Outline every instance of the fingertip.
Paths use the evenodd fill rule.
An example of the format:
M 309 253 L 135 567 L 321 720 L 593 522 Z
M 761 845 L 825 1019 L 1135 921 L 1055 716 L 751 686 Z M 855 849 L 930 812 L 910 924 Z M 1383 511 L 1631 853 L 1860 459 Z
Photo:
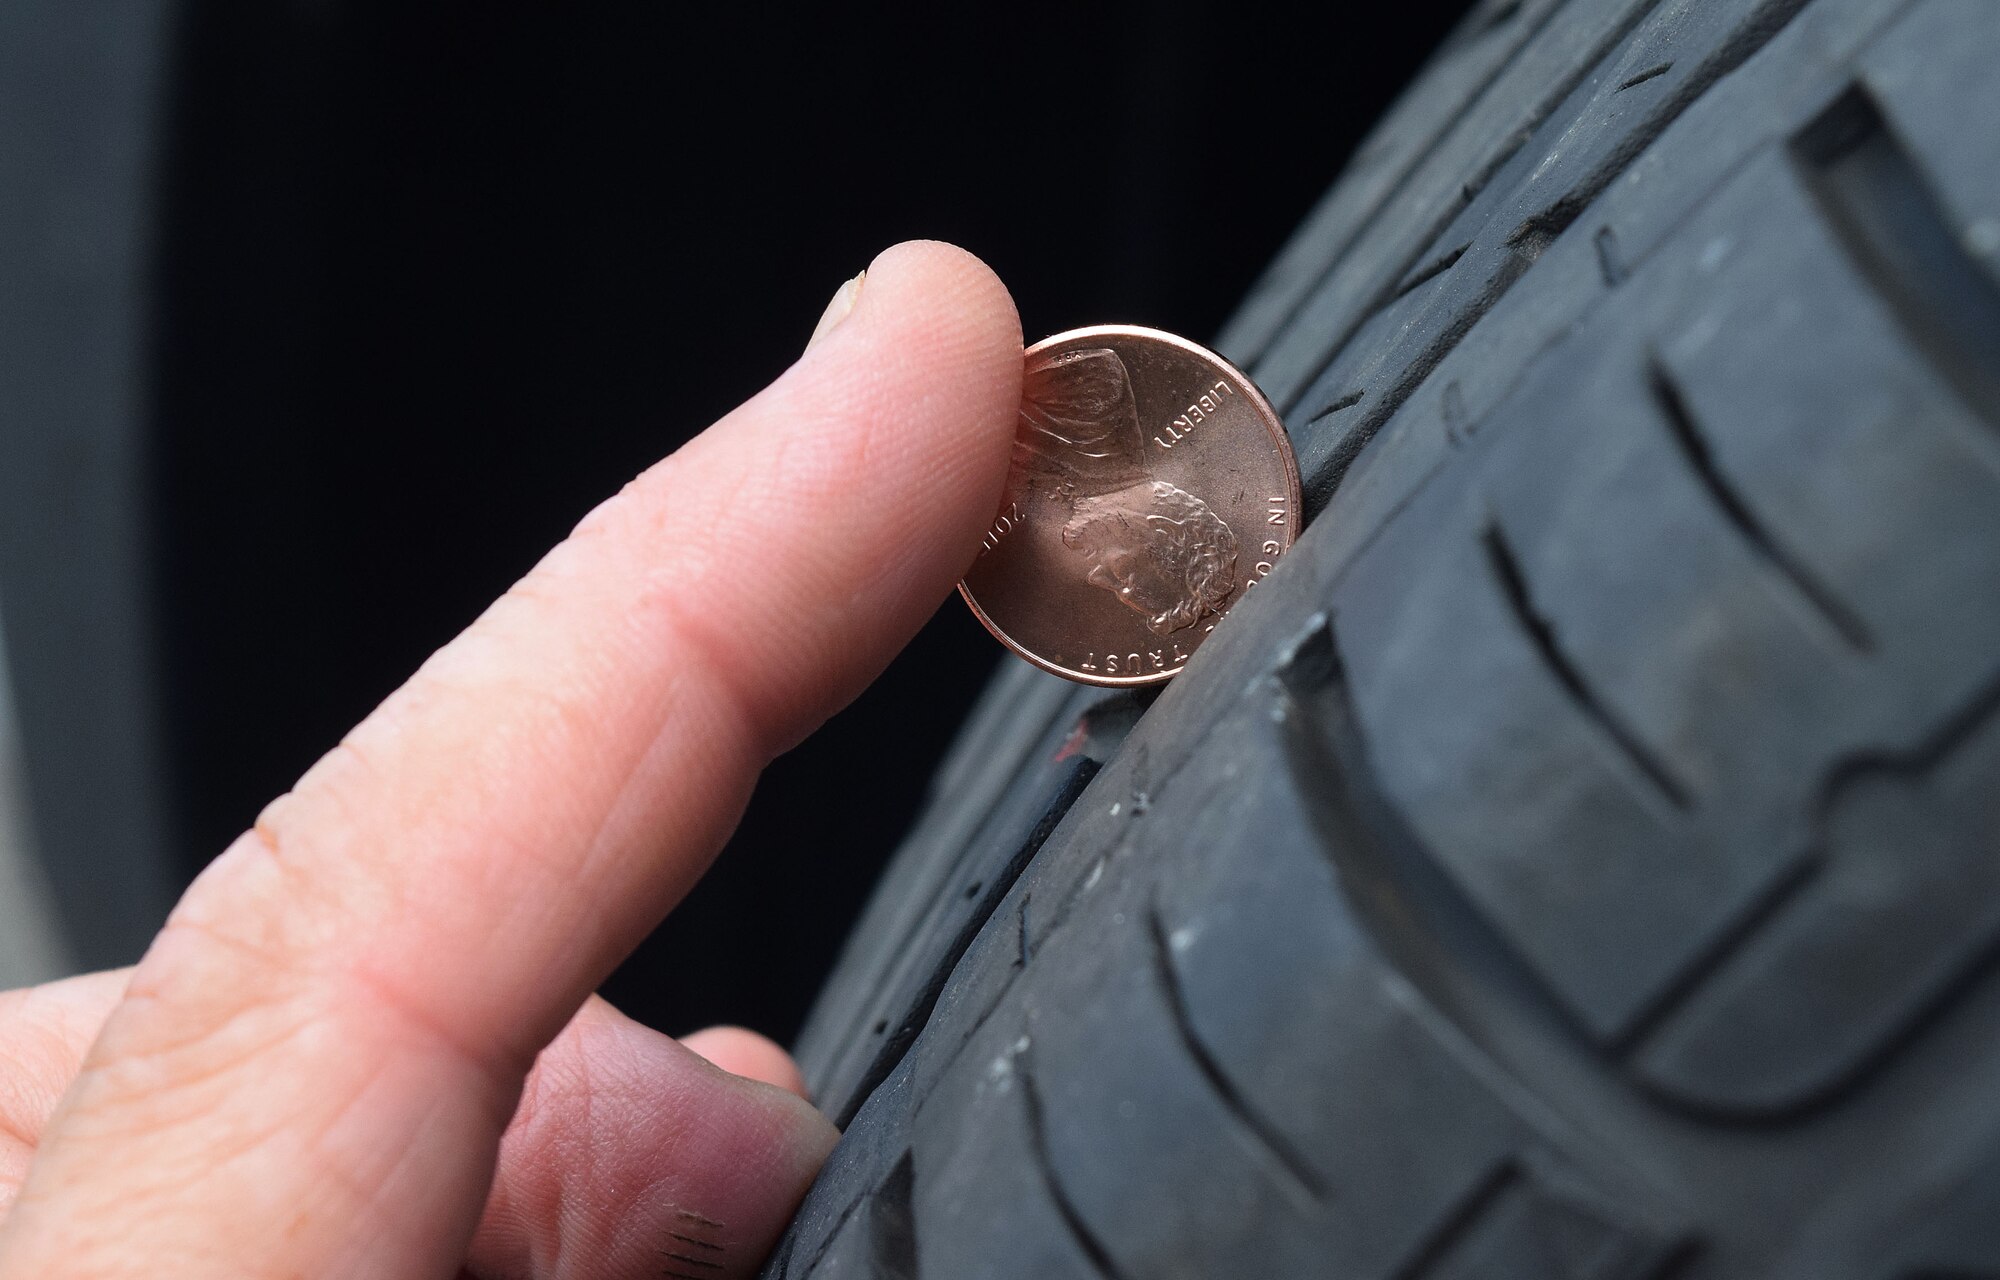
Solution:
M 614 1277 L 660 1274 L 662 1250 L 700 1260 L 682 1266 L 715 1280 L 745 1280 L 757 1272 L 839 1135 L 829 1121 L 799 1096 L 716 1068 L 720 1064 L 592 999 L 541 1057 L 501 1147 L 499 1166 L 469 1260 L 479 1274 L 584 1274 Z M 765 1039 L 735 1027 L 696 1035 L 723 1056 L 765 1045 L 764 1067 L 784 1053 Z
M 826 357 L 830 361 L 859 358 L 905 371 L 924 370 L 927 385 L 941 394 L 935 422 L 958 429 L 962 446 L 993 445 L 1002 456 L 1011 441 L 1022 376 L 1022 325 L 1011 293 L 987 263 L 965 249 L 942 241 L 912 240 L 883 249 L 869 265 L 848 317 L 832 335 L 846 339 L 846 348 Z
M 979 326 L 997 345 L 1015 349 L 1008 354 L 1018 354 L 1022 337 L 1021 323 L 1012 295 L 992 268 L 974 253 L 951 243 L 934 240 L 913 240 L 897 243 L 878 254 L 868 270 L 871 278 L 879 271 L 894 278 L 905 277 L 943 303 L 951 304 L 965 317 Z
M 944 451 L 928 459 L 925 483 L 947 499 L 939 527 L 951 526 L 952 538 L 974 544 L 998 505 L 1019 409 L 1023 370 L 1022 326 L 1013 298 L 999 276 L 977 255 L 945 241 L 911 240 L 889 247 L 874 258 L 856 310 L 862 323 L 851 326 L 875 342 L 873 349 L 926 376 L 901 380 L 901 397 L 916 392 L 924 403 L 902 406 L 894 416 L 932 436 Z
M 792 1057 L 780 1046 L 756 1032 L 737 1026 L 716 1026 L 681 1037 L 681 1043 L 703 1058 L 726 1072 L 777 1087 L 809 1101 L 810 1097 L 804 1079 Z

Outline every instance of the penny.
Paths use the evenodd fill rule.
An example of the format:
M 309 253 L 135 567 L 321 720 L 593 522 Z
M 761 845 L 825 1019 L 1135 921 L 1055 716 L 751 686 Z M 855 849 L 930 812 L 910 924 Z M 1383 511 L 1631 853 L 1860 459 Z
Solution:
M 1063 332 L 1029 347 L 1013 460 L 1002 506 L 959 590 L 977 617 L 1003 644 L 1041 669 L 1090 685 L 1135 686 L 1166 681 L 1179 671 L 1230 609 L 1246 597 L 1292 544 L 1300 523 L 1300 487 L 1296 461 L 1281 420 L 1247 376 L 1219 356 L 1179 336 L 1140 327 L 1107 325 Z

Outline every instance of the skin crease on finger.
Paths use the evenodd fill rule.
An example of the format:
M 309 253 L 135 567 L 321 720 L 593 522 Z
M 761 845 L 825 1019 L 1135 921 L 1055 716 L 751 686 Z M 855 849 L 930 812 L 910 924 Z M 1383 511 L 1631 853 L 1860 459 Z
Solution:
M 793 1078 L 743 1033 L 708 1033 L 687 1046 L 625 1020 L 588 994 L 694 883 L 734 824 L 758 767 L 860 691 L 950 591 L 997 506 L 1019 399 L 1021 332 L 1005 290 L 977 260 L 947 246 L 913 243 L 879 256 L 842 319 L 779 381 L 587 517 L 575 534 L 314 767 L 198 880 L 136 971 L 52 1117 L 0 1235 L 0 1276 L 442 1276 L 465 1264 L 493 1276 L 750 1275 L 771 1245 L 835 1136 L 826 1121 L 786 1089 L 721 1071 L 696 1048 L 787 1085 Z

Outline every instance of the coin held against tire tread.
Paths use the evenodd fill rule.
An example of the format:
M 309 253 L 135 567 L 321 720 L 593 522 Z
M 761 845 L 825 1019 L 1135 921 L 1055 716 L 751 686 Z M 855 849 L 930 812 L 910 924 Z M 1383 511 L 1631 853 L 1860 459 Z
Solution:
M 1066 331 L 1028 347 L 1012 465 L 1002 505 L 959 589 L 978 619 L 1007 647 L 1043 670 L 1081 682 L 1107 686 L 1153 685 L 1175 675 L 1224 615 L 1247 595 L 1293 543 L 1301 515 L 1297 464 L 1281 420 L 1247 376 L 1216 354 L 1173 334 L 1135 326 L 1106 325 Z

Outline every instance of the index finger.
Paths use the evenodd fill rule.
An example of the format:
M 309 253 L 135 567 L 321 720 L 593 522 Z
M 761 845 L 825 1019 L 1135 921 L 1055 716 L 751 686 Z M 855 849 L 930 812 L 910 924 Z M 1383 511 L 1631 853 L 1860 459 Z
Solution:
M 975 259 L 948 246 L 911 243 L 878 258 L 850 316 L 775 384 L 615 496 L 313 768 L 196 882 L 139 968 L 50 1133 L 14 1214 L 10 1259 L 59 1255 L 101 1217 L 130 1239 L 132 1187 L 114 1204 L 91 1205 L 89 1168 L 161 1166 L 138 1222 L 171 1243 L 226 1221 L 234 1267 L 258 1275 L 257 1258 L 317 1274 L 333 1259 L 379 1276 L 412 1266 L 339 1235 L 297 1257 L 299 1234 L 327 1233 L 327 1188 L 342 1188 L 407 1250 L 438 1221 L 460 1237 L 436 1246 L 446 1265 L 472 1227 L 495 1145 L 531 1060 L 614 964 L 687 892 L 734 825 L 760 767 L 860 690 L 950 590 L 999 499 L 1021 379 L 1020 327 L 1002 285 Z M 460 1146 L 486 1153 L 459 1163 L 424 1153 Z M 384 1152 L 376 1134 L 384 1124 L 411 1148 Z

